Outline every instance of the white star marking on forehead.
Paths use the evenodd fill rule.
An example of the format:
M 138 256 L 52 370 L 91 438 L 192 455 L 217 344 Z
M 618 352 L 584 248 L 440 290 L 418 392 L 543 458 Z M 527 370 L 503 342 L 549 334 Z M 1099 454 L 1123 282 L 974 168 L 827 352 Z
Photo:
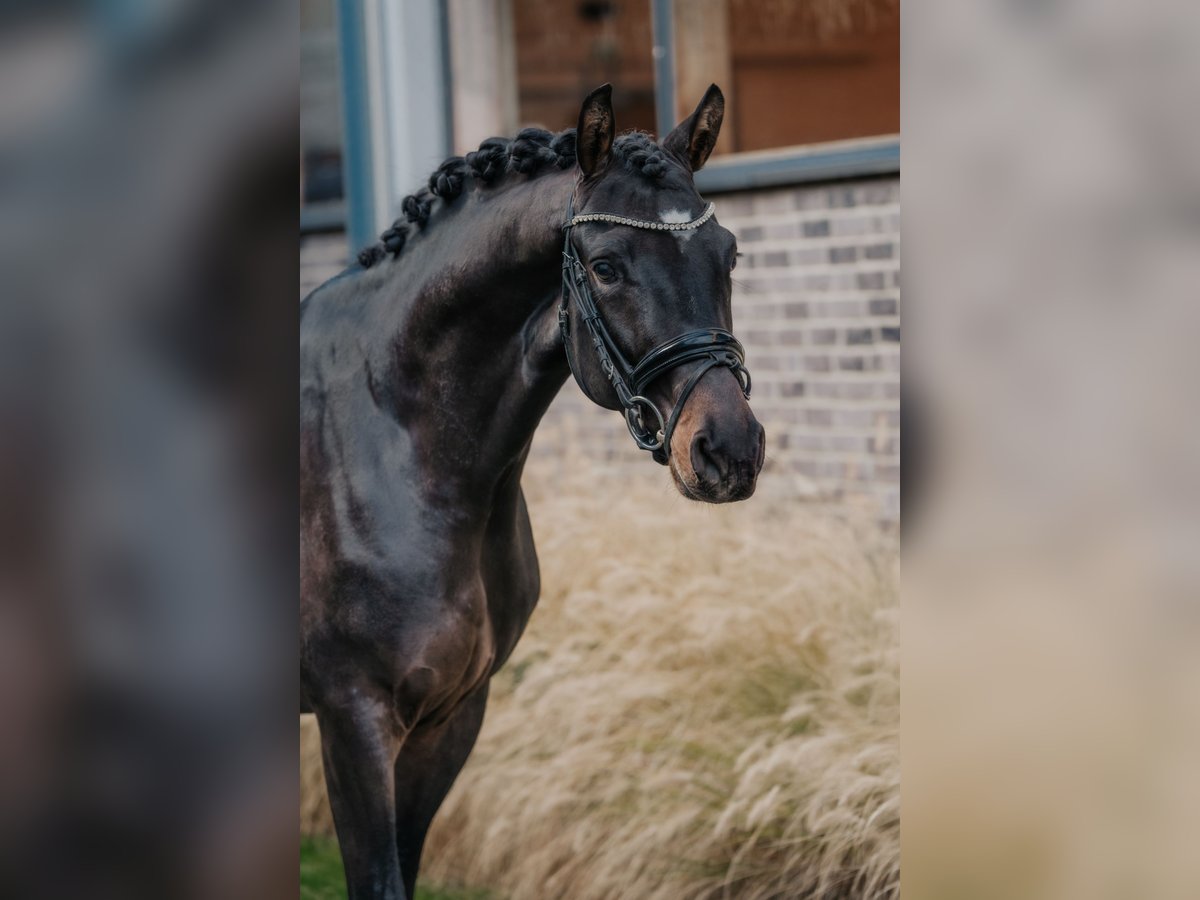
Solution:
M 690 222 L 693 218 L 691 214 L 686 210 L 674 209 L 660 210 L 659 217 L 662 222 L 670 224 L 681 224 Z M 689 241 L 695 232 L 695 230 L 681 230 L 673 232 L 676 237 L 682 243 Z

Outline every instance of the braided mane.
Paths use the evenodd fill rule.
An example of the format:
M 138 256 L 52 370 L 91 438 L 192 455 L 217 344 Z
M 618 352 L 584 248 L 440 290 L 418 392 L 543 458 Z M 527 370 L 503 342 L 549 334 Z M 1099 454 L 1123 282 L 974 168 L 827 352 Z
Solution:
M 417 192 L 404 198 L 401 205 L 403 214 L 381 236 L 379 242 L 362 250 L 357 257 L 362 268 L 368 268 L 390 255 L 394 258 L 400 254 L 412 229 L 423 229 L 428 223 L 437 197 L 447 204 L 460 196 L 471 178 L 477 187 L 491 185 L 510 172 L 533 176 L 552 167 L 559 170 L 570 168 L 576 161 L 576 130 L 572 128 L 556 133 L 537 128 L 524 128 L 512 139 L 490 138 L 482 142 L 478 150 L 445 160 L 430 176 L 427 185 Z M 661 179 L 676 162 L 644 132 L 632 131 L 616 137 L 613 148 L 614 158 L 621 161 L 626 171 L 654 180 Z

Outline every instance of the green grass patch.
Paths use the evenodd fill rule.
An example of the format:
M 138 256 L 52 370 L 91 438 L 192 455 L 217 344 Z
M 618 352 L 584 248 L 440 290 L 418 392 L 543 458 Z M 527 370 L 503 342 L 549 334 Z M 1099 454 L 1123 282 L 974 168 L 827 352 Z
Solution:
M 342 862 L 337 845 L 334 841 L 305 838 L 301 841 L 300 856 L 300 900 L 344 900 L 347 896 Z
M 347 896 L 342 862 L 336 841 L 316 838 L 302 838 L 300 853 L 300 900 L 346 900 Z M 490 893 L 485 891 L 444 888 L 419 884 L 415 900 L 495 900 Z

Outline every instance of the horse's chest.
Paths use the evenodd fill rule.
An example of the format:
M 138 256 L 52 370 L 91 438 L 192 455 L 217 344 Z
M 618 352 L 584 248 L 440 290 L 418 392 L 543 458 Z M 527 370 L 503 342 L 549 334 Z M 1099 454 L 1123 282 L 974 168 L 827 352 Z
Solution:
M 404 614 L 383 640 L 394 648 L 399 708 L 417 711 L 420 719 L 450 708 L 476 691 L 508 658 L 520 637 L 536 603 L 539 588 L 536 559 L 530 552 L 532 543 L 486 541 L 475 543 L 476 553 L 458 541 L 443 546 L 447 553 L 427 557 L 423 564 L 407 572 L 407 587 L 395 608 Z M 420 585 L 437 586 L 432 592 L 421 591 Z

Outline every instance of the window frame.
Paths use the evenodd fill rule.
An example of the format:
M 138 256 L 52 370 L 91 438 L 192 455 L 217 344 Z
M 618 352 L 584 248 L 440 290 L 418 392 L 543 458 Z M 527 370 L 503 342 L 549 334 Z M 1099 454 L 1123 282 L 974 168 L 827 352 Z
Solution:
M 714 194 L 812 182 L 898 174 L 900 170 L 900 135 L 892 134 L 754 151 L 736 152 L 714 158 L 695 176 L 696 187 L 703 193 Z M 655 86 L 656 125 L 660 137 L 669 133 L 674 126 L 676 102 L 673 0 L 651 0 Z
M 338 44 L 338 68 L 342 134 L 341 158 L 342 180 L 342 198 L 327 204 L 300 204 L 298 226 L 300 236 L 345 231 L 350 248 L 365 246 L 373 239 L 374 200 L 371 188 L 372 156 L 368 79 L 366 68 L 366 11 L 361 0 L 334 0 L 334 29 Z

